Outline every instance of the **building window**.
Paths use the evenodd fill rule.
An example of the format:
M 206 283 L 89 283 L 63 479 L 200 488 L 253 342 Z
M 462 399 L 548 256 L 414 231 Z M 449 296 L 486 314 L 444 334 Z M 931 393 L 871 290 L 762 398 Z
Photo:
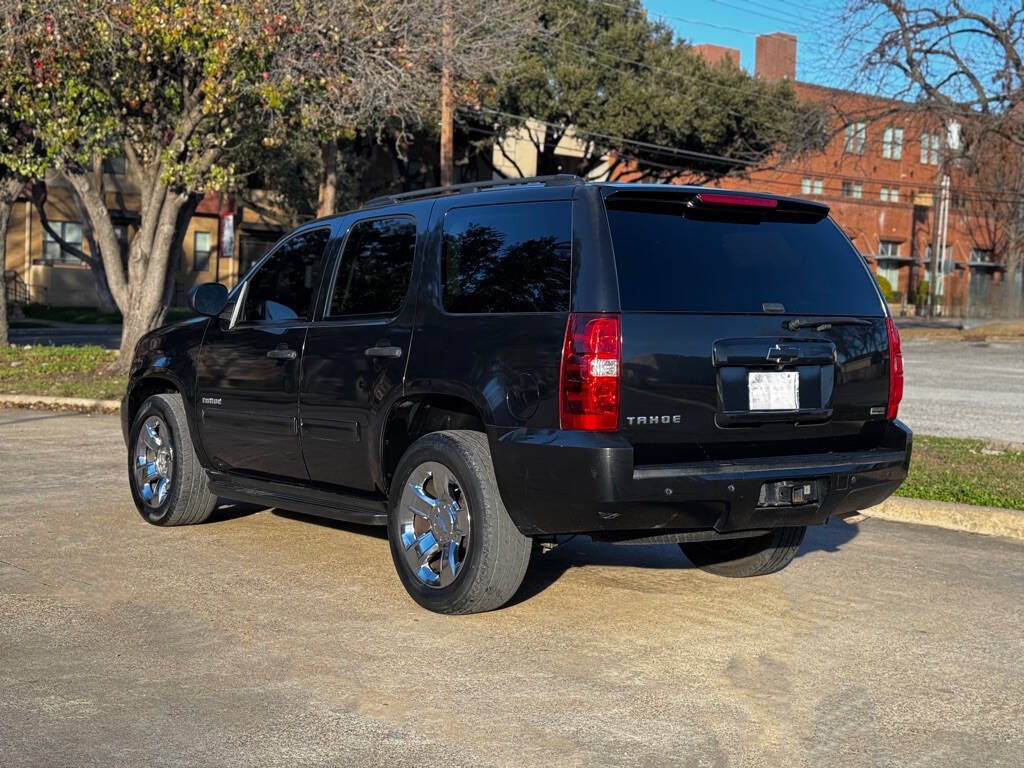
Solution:
M 885 129 L 883 136 L 882 153 L 884 158 L 897 160 L 901 159 L 902 153 L 903 134 L 904 132 L 902 128 L 895 128 L 890 126 Z
M 864 152 L 864 148 L 866 140 L 866 122 L 857 122 L 846 126 L 844 130 L 844 152 L 852 154 L 862 155 Z
M 900 254 L 900 249 L 901 243 L 897 241 L 880 240 L 878 258 L 898 258 Z
M 823 195 L 823 180 L 819 178 L 813 178 L 806 177 L 802 179 L 801 186 L 802 195 Z
M 56 239 L 52 237 L 48 231 L 43 229 L 43 257 L 36 263 L 49 264 L 82 264 L 80 259 L 64 251 Z M 50 225 L 63 241 L 81 251 L 83 239 L 82 228 L 78 223 L 61 221 L 49 221 Z
M 921 134 L 920 164 L 938 165 L 938 161 L 940 144 L 940 138 L 938 134 L 933 134 L 925 132 Z
M 886 187 L 880 187 L 880 200 L 884 202 L 899 203 L 899 189 Z
M 952 250 L 953 246 L 947 243 L 945 250 L 945 255 L 938 266 L 939 274 L 946 274 L 950 273 L 954 270 L 954 266 Z M 927 244 L 925 254 L 926 262 L 930 264 L 932 253 L 932 244 Z
M 198 272 L 203 272 L 208 271 L 210 262 L 211 244 L 211 236 L 209 232 L 201 231 L 194 232 L 193 251 L 193 271 Z
M 120 156 L 110 156 L 103 159 L 102 164 L 103 173 L 117 175 L 125 175 L 126 171 L 126 161 L 124 155 Z
M 841 187 L 841 193 L 843 197 L 848 197 L 858 199 L 862 198 L 863 190 L 862 184 L 857 182 L 843 181 Z
M 979 263 L 984 264 L 989 264 L 994 263 L 994 251 L 990 249 L 972 248 L 970 252 L 970 257 L 969 261 L 973 264 Z
M 121 261 L 124 268 L 127 268 L 128 253 L 130 240 L 128 224 L 113 224 L 113 230 L 118 242 Z

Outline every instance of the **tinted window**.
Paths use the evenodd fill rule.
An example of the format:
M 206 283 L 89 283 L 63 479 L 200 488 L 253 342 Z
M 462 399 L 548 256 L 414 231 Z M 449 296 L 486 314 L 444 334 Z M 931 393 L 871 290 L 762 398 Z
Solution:
M 620 301 L 623 311 L 668 311 L 762 313 L 764 303 L 782 304 L 786 313 L 880 316 L 883 312 L 874 284 L 860 257 L 836 225 L 828 218 L 817 221 L 702 218 L 684 218 L 684 207 L 666 204 L 655 209 L 645 203 L 615 204 L 609 200 L 608 213 L 619 280 Z
M 453 209 L 445 216 L 442 270 L 444 308 L 451 313 L 534 312 L 568 311 L 569 306 L 571 239 L 571 202 L 556 202 L 485 206 Z
M 329 307 L 330 316 L 387 313 L 396 312 L 401 306 L 408 289 L 415 251 L 416 227 L 414 222 L 404 217 L 360 222 L 354 225 L 349 233 L 339 265 Z
M 330 229 L 317 229 L 300 233 L 292 237 L 280 246 L 249 280 L 243 321 L 248 322 L 266 323 L 293 320 L 308 320 L 320 278 L 323 254 L 330 237 Z

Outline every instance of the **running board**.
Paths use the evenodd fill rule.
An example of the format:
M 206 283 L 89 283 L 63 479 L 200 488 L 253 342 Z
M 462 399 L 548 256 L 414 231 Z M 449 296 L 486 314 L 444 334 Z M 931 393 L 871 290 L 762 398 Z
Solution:
M 348 493 L 309 488 L 299 485 L 238 476 L 219 472 L 208 472 L 209 481 L 208 486 L 211 493 L 228 500 L 261 505 L 348 522 L 367 525 L 387 525 L 387 503 L 379 497 L 368 494 Z

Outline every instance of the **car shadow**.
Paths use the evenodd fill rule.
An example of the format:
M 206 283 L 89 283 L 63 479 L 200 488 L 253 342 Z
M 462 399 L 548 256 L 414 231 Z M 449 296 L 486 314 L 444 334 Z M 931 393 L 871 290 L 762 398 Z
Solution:
M 622 567 L 652 569 L 695 569 L 676 544 L 653 544 L 637 545 L 596 541 L 585 535 L 563 538 L 555 548 L 543 553 L 536 546 L 522 585 L 505 607 L 529 600 L 554 584 L 570 569 L 580 567 Z M 253 504 L 237 503 L 224 503 L 210 516 L 209 523 L 224 522 L 269 510 L 276 516 L 381 540 L 387 540 L 387 527 L 353 523 Z M 859 533 L 859 524 L 853 516 L 850 522 L 833 517 L 828 524 L 809 527 L 797 554 L 796 559 L 815 552 L 836 553 Z
M 305 522 L 324 527 L 379 539 L 387 540 L 387 527 L 383 525 L 369 525 L 331 519 L 282 509 L 275 508 L 271 510 L 274 515 L 288 519 Z
M 542 554 L 535 550 L 521 588 L 506 605 L 510 606 L 530 599 L 556 583 L 571 568 L 599 566 L 659 569 L 695 569 L 676 544 L 638 545 L 594 541 L 589 536 L 581 535 L 561 544 L 549 552 Z M 813 552 L 836 553 L 859 533 L 859 524 L 834 518 L 826 525 L 809 527 L 796 556 L 797 559 Z

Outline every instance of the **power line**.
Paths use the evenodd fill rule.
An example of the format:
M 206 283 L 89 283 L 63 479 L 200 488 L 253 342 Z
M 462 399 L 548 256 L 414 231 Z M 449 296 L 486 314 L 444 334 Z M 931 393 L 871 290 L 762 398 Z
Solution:
M 751 167 L 751 173 L 762 174 L 785 174 L 810 178 L 823 178 L 854 183 L 902 187 L 916 187 L 918 191 L 935 192 L 937 184 L 924 182 L 916 184 L 912 181 L 849 175 L 799 168 L 761 168 Z M 745 160 L 725 156 L 702 153 L 583 130 L 572 127 L 575 134 L 591 136 L 628 145 L 638 146 L 645 149 L 683 157 L 694 156 L 698 159 L 719 161 L 725 164 L 743 165 L 748 167 L 757 165 L 757 161 Z M 993 189 L 977 187 L 964 187 L 957 191 L 961 199 L 983 202 L 1014 202 L 1024 199 L 1024 193 L 1017 195 L 984 195 L 979 193 L 998 191 Z M 566 131 L 567 126 L 485 107 L 474 109 L 461 107 L 462 112 L 484 112 L 522 121 L 533 121 L 538 124 Z M 645 160 L 641 162 L 671 170 L 690 173 L 693 169 L 686 166 L 673 166 Z M 802 181 L 778 179 L 762 179 L 763 183 L 802 187 Z M 500 132 L 467 125 L 470 130 L 496 136 Z M 862 198 L 842 198 L 849 200 Z
M 480 107 L 473 110 L 464 107 L 462 111 L 476 111 L 522 121 L 532 121 L 550 128 L 554 128 L 564 131 L 571 129 L 574 134 L 593 137 L 609 142 L 691 159 L 731 165 L 755 166 L 759 161 L 677 148 L 578 128 L 574 126 L 567 126 L 541 120 L 536 118 L 510 113 L 487 107 Z

